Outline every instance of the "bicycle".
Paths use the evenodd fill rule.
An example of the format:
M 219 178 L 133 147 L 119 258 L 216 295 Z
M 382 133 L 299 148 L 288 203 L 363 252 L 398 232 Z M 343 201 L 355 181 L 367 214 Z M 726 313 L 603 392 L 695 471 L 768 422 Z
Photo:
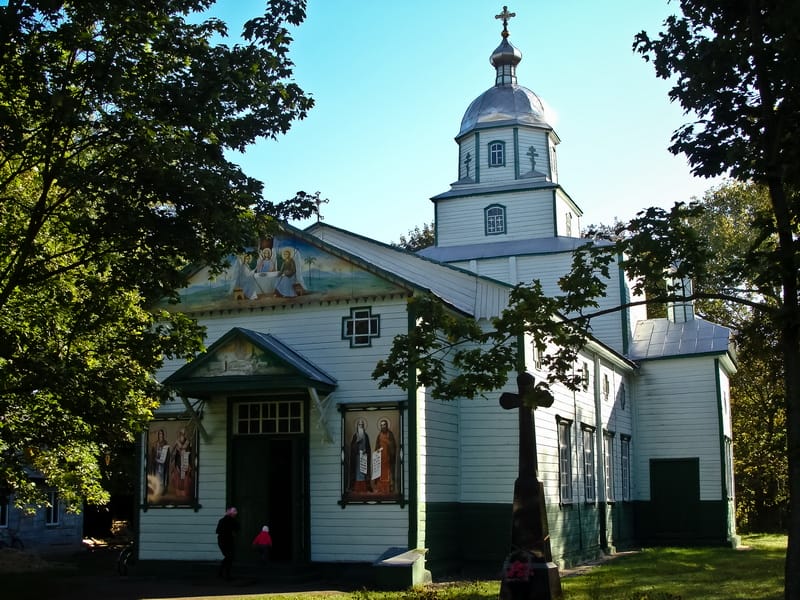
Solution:
M 129 567 L 135 565 L 137 558 L 137 554 L 135 544 L 135 542 L 131 542 L 123 548 L 119 554 L 117 563 L 118 573 L 122 576 L 127 575 Z
M 24 550 L 24 545 L 21 539 L 17 536 L 16 531 L 6 528 L 2 528 L 0 531 L 0 549 L 9 547 L 13 549 L 21 551 Z

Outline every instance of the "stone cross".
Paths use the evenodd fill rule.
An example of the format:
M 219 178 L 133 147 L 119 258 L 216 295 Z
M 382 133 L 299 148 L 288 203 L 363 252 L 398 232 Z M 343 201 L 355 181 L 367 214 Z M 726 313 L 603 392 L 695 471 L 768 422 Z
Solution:
M 512 12 L 508 12 L 507 6 L 503 6 L 503 11 L 499 14 L 494 17 L 497 19 L 502 19 L 503 23 L 503 28 L 502 37 L 507 38 L 509 34 L 507 28 L 508 20 L 516 16 L 516 14 Z
M 535 378 L 525 371 L 517 376 L 518 393 L 502 393 L 499 404 L 505 409 L 518 409 L 519 421 L 519 464 L 518 477 L 515 482 L 512 515 L 512 549 L 517 552 L 522 551 L 530 557 L 531 569 L 529 580 L 523 582 L 502 580 L 500 598 L 504 600 L 550 600 L 563 597 L 557 566 L 553 563 L 547 519 L 543 484 L 538 479 L 538 467 L 535 428 L 533 412 L 537 407 L 549 407 L 555 402 L 551 393 L 535 386 Z

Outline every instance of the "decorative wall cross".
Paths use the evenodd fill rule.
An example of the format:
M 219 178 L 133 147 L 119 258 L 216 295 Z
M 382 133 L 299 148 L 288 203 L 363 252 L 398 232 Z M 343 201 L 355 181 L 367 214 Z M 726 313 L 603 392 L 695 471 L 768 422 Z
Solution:
M 502 19 L 503 23 L 503 28 L 502 37 L 507 38 L 509 34 L 507 27 L 508 20 L 516 16 L 516 14 L 508 11 L 507 6 L 503 6 L 503 11 L 499 14 L 494 17 L 497 19 Z
M 536 160 L 537 156 L 538 158 L 538 154 L 534 146 L 530 146 L 528 152 L 525 154 L 530 158 L 531 164 L 531 171 L 535 170 Z
M 469 178 L 470 176 L 470 164 L 472 160 L 471 154 L 468 152 L 463 162 L 464 162 L 466 169 L 466 177 Z

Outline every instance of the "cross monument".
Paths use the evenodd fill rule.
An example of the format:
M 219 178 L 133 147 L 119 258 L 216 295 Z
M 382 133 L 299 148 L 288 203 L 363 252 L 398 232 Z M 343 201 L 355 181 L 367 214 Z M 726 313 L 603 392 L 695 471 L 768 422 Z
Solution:
M 499 399 L 503 409 L 518 409 L 519 423 L 519 464 L 518 477 L 515 482 L 512 515 L 512 551 L 504 566 L 500 592 L 500 600 L 555 600 L 563 597 L 558 567 L 553 563 L 547 519 L 543 484 L 538 479 L 538 468 L 535 427 L 533 412 L 537 407 L 549 407 L 555 402 L 551 393 L 535 386 L 535 378 L 526 371 L 517 376 L 518 393 L 504 392 Z

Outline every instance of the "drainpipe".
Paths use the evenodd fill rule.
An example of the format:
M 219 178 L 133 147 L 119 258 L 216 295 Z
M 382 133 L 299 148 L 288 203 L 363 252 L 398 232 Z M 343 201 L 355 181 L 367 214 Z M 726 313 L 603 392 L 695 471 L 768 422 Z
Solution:
M 601 371 L 600 359 L 599 355 L 595 354 L 594 361 L 595 383 L 594 387 L 595 405 L 595 434 L 596 438 L 595 445 L 597 449 L 596 456 L 597 463 L 596 468 L 598 475 L 596 479 L 598 504 L 598 513 L 600 540 L 600 545 L 605 553 L 608 549 L 606 512 L 607 508 L 605 470 L 605 450 L 603 442 L 602 392 Z

